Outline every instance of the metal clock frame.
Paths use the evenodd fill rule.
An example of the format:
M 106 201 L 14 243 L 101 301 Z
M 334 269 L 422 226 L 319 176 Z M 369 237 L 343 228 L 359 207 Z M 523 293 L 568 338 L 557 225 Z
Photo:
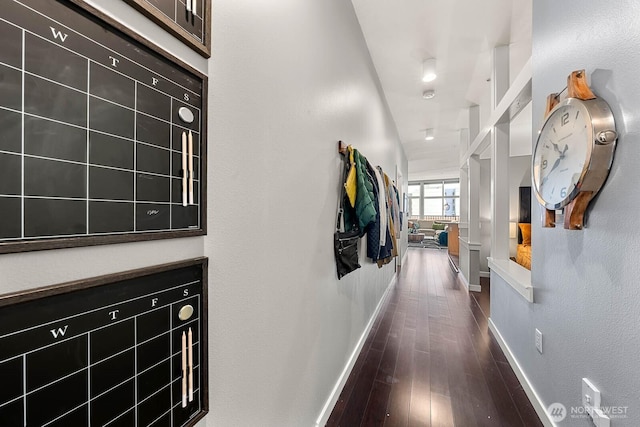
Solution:
M 589 191 L 595 195 L 602 187 L 608 175 L 613 159 L 617 136 L 615 132 L 615 120 L 609 105 L 602 99 L 598 98 L 583 100 L 576 98 L 567 98 L 554 107 L 547 117 L 536 142 L 533 157 L 532 179 L 535 194 L 539 202 L 548 209 L 553 210 L 561 209 L 571 202 L 580 192 Z M 541 138 L 547 125 L 554 120 L 557 111 L 566 106 L 576 107 L 585 114 L 583 120 L 587 121 L 588 140 L 580 143 L 587 144 L 587 152 L 585 162 L 579 179 L 572 191 L 559 203 L 555 204 L 547 202 L 542 195 L 540 190 L 540 163 L 537 159 L 538 151 L 542 144 Z

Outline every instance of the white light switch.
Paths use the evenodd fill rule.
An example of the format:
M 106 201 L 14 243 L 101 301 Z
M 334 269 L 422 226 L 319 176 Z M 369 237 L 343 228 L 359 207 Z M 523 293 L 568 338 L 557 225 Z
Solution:
M 539 353 L 543 354 L 542 334 L 540 330 L 536 329 L 535 330 L 535 345 Z
M 587 379 L 583 377 L 582 382 L 582 402 L 588 413 L 592 413 L 594 409 L 600 409 L 601 401 L 601 395 L 599 390 Z

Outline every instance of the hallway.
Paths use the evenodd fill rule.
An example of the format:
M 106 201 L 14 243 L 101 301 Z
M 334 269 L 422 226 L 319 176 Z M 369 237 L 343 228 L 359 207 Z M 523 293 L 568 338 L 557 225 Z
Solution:
M 485 426 L 542 426 L 534 410 L 500 348 L 488 330 L 487 321 L 489 313 L 488 294 L 467 293 L 450 268 L 446 251 L 409 248 L 405 265 L 399 273 L 398 281 L 389 294 L 327 424 L 329 426 L 453 426 L 462 427 Z

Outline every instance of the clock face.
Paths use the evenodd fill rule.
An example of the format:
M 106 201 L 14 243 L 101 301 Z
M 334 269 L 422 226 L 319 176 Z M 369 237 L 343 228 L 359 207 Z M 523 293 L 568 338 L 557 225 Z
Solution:
M 533 163 L 533 175 L 534 187 L 538 197 L 543 203 L 547 209 L 560 209 L 570 202 L 577 193 L 580 181 L 588 162 L 591 152 L 593 129 L 591 125 L 591 118 L 587 109 L 579 100 L 571 99 L 565 101 L 555 108 L 546 121 L 539 135 L 535 149 Z

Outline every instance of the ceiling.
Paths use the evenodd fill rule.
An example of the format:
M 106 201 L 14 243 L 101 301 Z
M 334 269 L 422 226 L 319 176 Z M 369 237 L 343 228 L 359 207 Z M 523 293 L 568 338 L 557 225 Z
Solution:
M 458 177 L 459 173 L 460 143 L 460 129 L 468 127 L 468 106 L 480 105 L 481 120 L 489 114 L 492 49 L 496 46 L 510 44 L 510 75 L 512 81 L 531 55 L 531 0 L 352 0 L 357 16 L 409 162 L 409 180 Z M 531 133 L 530 106 L 528 118 L 512 124 L 512 136 L 530 148 Z M 422 83 L 422 61 L 434 57 L 437 61 L 438 79 L 429 83 Z M 428 101 L 422 98 L 423 90 L 434 89 L 437 95 Z M 425 142 L 425 131 L 434 128 L 435 140 Z M 512 148 L 512 153 L 528 151 Z

